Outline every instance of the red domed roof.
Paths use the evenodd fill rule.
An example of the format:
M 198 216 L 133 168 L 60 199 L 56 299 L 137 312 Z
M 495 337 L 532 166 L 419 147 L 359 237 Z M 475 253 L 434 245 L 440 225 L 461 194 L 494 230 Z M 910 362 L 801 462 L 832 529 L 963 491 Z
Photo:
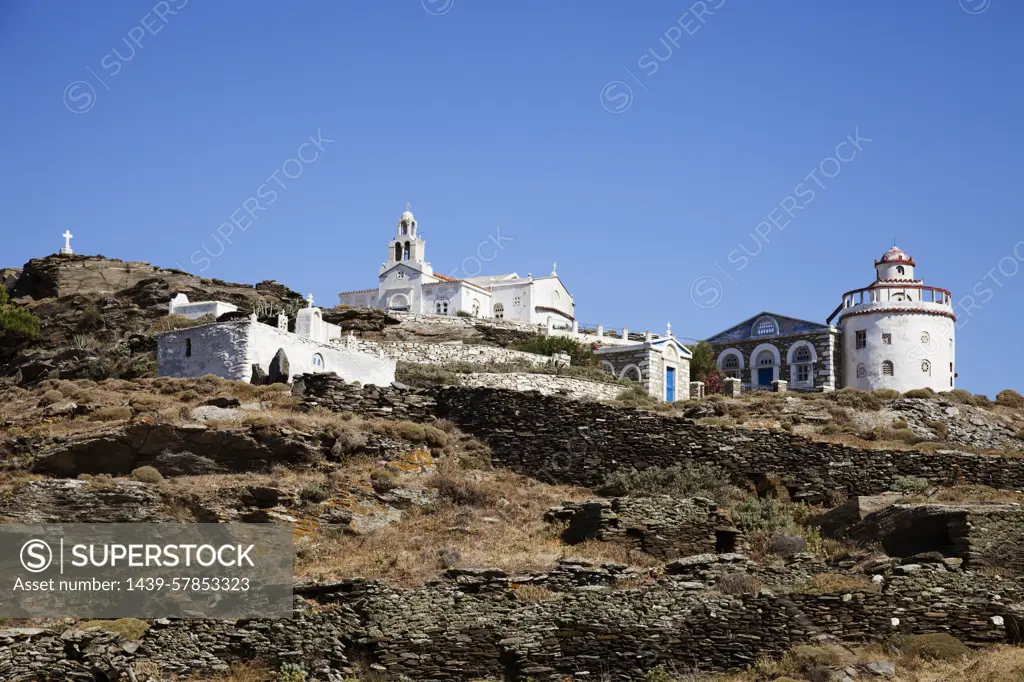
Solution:
M 915 265 L 914 261 L 906 252 L 894 245 L 894 246 L 885 253 L 879 261 L 876 261 L 876 265 L 883 263 L 902 263 L 911 265 Z
M 886 252 L 882 257 L 881 262 L 907 262 L 912 260 L 909 255 L 902 250 L 895 246 L 894 246 Z

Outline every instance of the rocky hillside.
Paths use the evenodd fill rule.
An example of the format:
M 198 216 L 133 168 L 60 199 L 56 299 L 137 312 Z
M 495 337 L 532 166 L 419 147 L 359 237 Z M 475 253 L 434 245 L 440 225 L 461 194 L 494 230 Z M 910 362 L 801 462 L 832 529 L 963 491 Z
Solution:
M 34 314 L 40 322 L 38 339 L 26 338 L 0 332 L 0 375 L 25 386 L 46 378 L 128 378 L 155 376 L 155 344 L 152 338 L 153 326 L 167 315 L 168 303 L 175 294 L 184 293 L 192 300 L 219 299 L 249 310 L 271 306 L 284 310 L 301 304 L 303 296 L 271 280 L 253 286 L 197 277 L 181 271 L 158 268 L 142 262 L 128 262 L 97 256 L 75 256 L 35 258 L 19 269 L 7 268 L 0 275 L 15 305 Z

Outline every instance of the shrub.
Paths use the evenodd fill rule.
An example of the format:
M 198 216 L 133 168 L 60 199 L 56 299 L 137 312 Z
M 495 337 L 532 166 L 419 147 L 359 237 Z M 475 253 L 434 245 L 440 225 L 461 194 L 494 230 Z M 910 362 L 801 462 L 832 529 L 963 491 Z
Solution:
M 880 400 L 885 401 L 892 400 L 900 397 L 899 391 L 892 389 L 886 389 L 875 389 L 870 393 Z
M 986 395 L 982 394 L 976 394 L 973 396 L 974 400 L 974 405 L 980 407 L 991 407 L 993 403 Z
M 445 569 L 449 569 L 457 566 L 461 559 L 461 555 L 456 549 L 445 547 L 438 550 L 438 561 L 441 567 Z
M 0 284 L 0 332 L 15 338 L 28 339 L 34 339 L 38 337 L 40 322 L 36 316 L 27 310 L 17 307 L 9 301 L 9 296 L 5 287 Z
M 307 682 L 308 678 L 308 673 L 303 665 L 294 663 L 283 663 L 280 668 L 278 682 Z
M 534 354 L 550 356 L 556 352 L 564 352 L 569 354 L 571 359 L 571 366 L 596 366 L 598 361 L 590 345 L 568 337 L 552 336 L 547 336 L 539 334 L 532 334 L 512 342 L 510 348 Z
M 314 483 L 307 485 L 300 489 L 299 493 L 299 498 L 306 502 L 317 503 L 325 501 L 331 497 L 331 492 L 321 484 Z
M 715 586 L 717 590 L 723 594 L 750 594 L 755 593 L 762 588 L 762 582 L 757 576 L 744 573 L 737 572 L 723 575 L 717 579 Z
M 630 406 L 649 405 L 661 402 L 656 397 L 648 393 L 642 385 L 636 384 L 624 389 L 617 394 L 615 400 Z
M 367 438 L 365 434 L 346 429 L 342 429 L 338 433 L 334 444 L 331 451 L 333 455 L 339 458 L 357 453 L 363 450 L 366 446 L 367 442 Z
M 115 620 L 91 620 L 77 625 L 76 629 L 84 630 L 92 628 L 98 628 L 106 632 L 116 633 L 126 640 L 140 640 L 149 628 L 148 624 L 141 620 L 133 618 L 123 618 Z
M 1011 389 L 1005 389 L 997 394 L 995 403 L 998 405 L 1014 408 L 1024 408 L 1024 396 Z
M 145 466 L 134 469 L 131 473 L 131 478 L 137 481 L 150 484 L 157 484 L 164 481 L 163 475 L 155 468 L 151 466 Z
M 619 469 L 606 476 L 597 492 L 615 496 L 665 494 L 680 498 L 701 497 L 709 498 L 720 504 L 726 503 L 735 497 L 738 491 L 730 482 L 725 473 L 717 467 L 704 464 L 689 465 L 675 465 L 666 468 L 652 467 L 639 471 L 635 469 Z
M 1015 435 L 1017 439 L 1024 440 L 1024 429 L 1020 430 L 1018 430 Z
M 903 394 L 903 398 L 918 399 L 931 399 L 935 396 L 935 392 L 930 388 L 922 388 L 918 389 L 915 389 L 908 391 Z
M 940 441 L 946 441 L 948 438 L 949 429 L 947 423 L 939 420 L 929 420 L 925 424 L 936 433 L 936 439 Z
M 784 557 L 790 557 L 807 550 L 807 542 L 803 537 L 796 535 L 776 535 L 771 538 L 768 548 L 771 553 Z
M 782 533 L 793 530 L 796 524 L 789 507 L 784 503 L 772 498 L 748 498 L 731 511 L 731 518 L 747 533 L 761 532 L 769 534 Z
M 814 575 L 805 583 L 799 587 L 799 591 L 805 594 L 813 594 L 818 595 L 845 592 L 879 592 L 880 588 L 867 577 L 859 575 L 850 575 L 826 573 Z
M 490 502 L 490 495 L 478 487 L 466 481 L 460 481 L 448 475 L 438 474 L 430 481 L 430 485 L 437 490 L 440 497 L 454 504 L 470 506 L 481 506 Z
M 893 490 L 905 494 L 909 494 L 920 493 L 926 490 L 930 487 L 929 481 L 923 478 L 899 476 L 894 479 L 892 486 Z
M 952 661 L 961 659 L 970 654 L 971 650 L 956 638 L 946 633 L 927 634 L 904 636 L 897 639 L 895 645 L 906 657 L 929 661 Z
M 954 389 L 946 393 L 950 400 L 956 403 L 970 405 L 976 405 L 977 403 L 976 399 L 968 391 L 961 389 Z
M 132 408 L 125 406 L 116 406 L 97 409 L 89 414 L 90 421 L 111 421 L 126 420 L 131 418 L 133 414 Z
M 908 425 L 907 421 L 903 419 L 895 419 L 892 424 L 892 428 L 897 430 L 902 429 L 907 429 Z
M 827 394 L 828 398 L 841 406 L 864 410 L 876 411 L 882 408 L 883 401 L 873 393 L 850 388 L 844 388 L 838 391 L 834 391 Z
M 375 469 L 370 472 L 370 480 L 371 486 L 376 493 L 383 494 L 389 492 L 398 487 L 395 475 L 392 472 L 385 469 Z
M 445 431 L 430 425 L 423 426 L 425 441 L 426 439 L 427 444 L 433 447 L 444 447 L 448 441 L 448 435 Z
M 41 407 L 54 404 L 64 399 L 64 395 L 58 390 L 47 390 L 40 398 L 37 405 Z

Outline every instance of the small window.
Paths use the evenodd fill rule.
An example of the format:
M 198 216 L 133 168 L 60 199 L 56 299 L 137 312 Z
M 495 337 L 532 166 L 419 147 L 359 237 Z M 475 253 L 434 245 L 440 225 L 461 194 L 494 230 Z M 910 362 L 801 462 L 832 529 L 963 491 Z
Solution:
M 324 361 L 322 355 L 316 352 L 313 356 L 312 364 L 316 368 L 322 370 L 324 366 Z
M 810 378 L 810 366 L 806 364 L 797 366 L 797 382 L 802 383 L 807 383 Z
M 191 339 L 186 339 L 185 352 L 185 357 L 192 357 L 192 344 Z
M 520 306 L 521 304 L 521 297 L 517 296 L 513 298 L 513 305 L 516 306 Z
M 724 370 L 739 370 L 739 358 L 734 354 L 729 354 L 724 358 L 722 366 Z
M 861 349 L 866 348 L 866 331 L 856 331 L 855 336 L 855 342 L 856 349 Z
M 404 271 L 399 271 L 396 276 L 398 280 L 399 279 L 403 279 L 405 278 L 405 274 Z
M 882 362 L 882 372 L 883 376 L 894 376 L 894 367 L 893 362 L 887 360 Z
M 924 345 L 928 345 L 930 342 L 930 336 L 928 332 L 922 332 L 920 339 L 923 346 Z
M 921 364 L 922 373 L 923 372 L 929 375 L 931 374 L 931 365 L 929 360 L 923 360 Z
M 885 345 L 891 345 L 892 343 L 892 335 L 888 333 L 883 333 L 882 336 L 882 344 Z
M 754 335 L 759 336 L 772 335 L 777 333 L 778 328 L 774 320 L 770 318 L 763 318 L 755 324 Z
M 640 370 L 635 366 L 629 366 L 622 372 L 621 378 L 626 379 L 631 381 L 640 382 L 641 378 Z
M 904 266 L 898 266 L 897 269 L 898 274 L 903 275 L 905 274 L 905 270 Z
M 862 363 L 857 366 L 856 374 L 858 378 L 866 378 L 866 366 Z
M 812 358 L 810 350 L 807 346 L 800 346 L 796 351 L 794 358 L 794 363 L 808 363 L 812 361 Z

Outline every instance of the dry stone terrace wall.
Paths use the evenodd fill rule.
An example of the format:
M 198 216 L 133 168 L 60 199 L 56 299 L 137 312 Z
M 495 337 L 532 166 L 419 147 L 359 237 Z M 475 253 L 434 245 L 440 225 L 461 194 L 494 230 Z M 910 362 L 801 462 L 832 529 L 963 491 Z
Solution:
M 552 359 L 548 356 L 491 346 L 456 342 L 431 343 L 411 342 L 380 342 L 371 340 L 357 339 L 351 348 L 373 355 L 380 353 L 392 359 L 419 364 L 439 364 L 461 362 L 476 364 L 525 362 L 535 365 L 545 365 Z
M 869 450 L 811 440 L 782 430 L 730 429 L 698 424 L 690 420 L 650 412 L 527 392 L 487 388 L 447 387 L 427 390 L 349 385 L 332 374 L 302 376 L 295 390 L 305 396 L 305 405 L 395 419 L 428 420 L 437 417 L 450 419 L 466 431 L 486 441 L 491 448 L 494 464 L 546 481 L 598 487 L 610 472 L 622 467 L 641 469 L 693 462 L 716 464 L 738 481 L 755 481 L 776 476 L 799 498 L 818 502 L 828 490 L 842 490 L 851 495 L 871 495 L 891 490 L 897 477 L 915 477 L 946 486 L 960 480 L 1006 490 L 1024 490 L 1024 457 L 981 455 L 951 451 Z
M 570 399 L 598 401 L 615 399 L 627 386 L 619 384 L 603 383 L 570 377 L 543 374 L 515 372 L 517 373 L 473 373 L 460 376 L 460 385 L 468 387 L 484 387 L 499 388 L 516 391 L 534 390 L 546 395 L 561 395 Z
M 698 424 L 690 420 L 602 404 L 577 402 L 530 392 L 521 393 L 490 389 L 445 388 L 432 391 L 438 403 L 438 415 L 450 419 L 491 446 L 494 464 L 545 480 L 596 487 L 609 472 L 621 467 L 663 467 L 690 462 L 715 463 L 738 480 L 758 480 L 766 475 L 780 478 L 795 495 L 811 500 L 820 499 L 826 490 L 841 489 L 852 495 L 870 495 L 890 490 L 896 477 L 916 477 L 947 485 L 959 480 L 1010 490 L 1024 489 L 1024 458 L 980 455 L 948 451 L 933 452 L 878 450 L 865 450 L 837 444 L 817 442 L 780 430 L 730 429 Z
M 298 592 L 326 607 L 285 621 L 157 621 L 136 646 L 40 631 L 0 631 L 0 678 L 16 680 L 65 680 L 70 672 L 105 670 L 110 680 L 110 666 L 143 659 L 187 677 L 224 668 L 233 661 L 261 659 L 273 666 L 286 662 L 303 663 L 312 680 L 340 680 L 354 660 L 361 660 L 393 679 L 434 680 L 508 679 L 593 680 L 606 673 L 613 680 L 643 680 L 644 670 L 659 665 L 677 669 L 725 670 L 746 667 L 762 656 L 778 656 L 793 646 L 826 634 L 847 641 L 881 641 L 893 635 L 947 632 L 972 645 L 1018 640 L 1021 613 L 1014 602 L 1018 595 L 1015 583 L 975 574 L 938 574 L 891 576 L 879 593 L 857 591 L 824 595 L 759 593 L 739 596 L 722 596 L 698 583 L 666 579 L 655 585 L 623 590 L 589 588 L 553 593 L 548 601 L 524 602 L 513 597 L 520 579 L 494 570 L 461 573 L 418 589 L 402 590 L 354 579 Z

